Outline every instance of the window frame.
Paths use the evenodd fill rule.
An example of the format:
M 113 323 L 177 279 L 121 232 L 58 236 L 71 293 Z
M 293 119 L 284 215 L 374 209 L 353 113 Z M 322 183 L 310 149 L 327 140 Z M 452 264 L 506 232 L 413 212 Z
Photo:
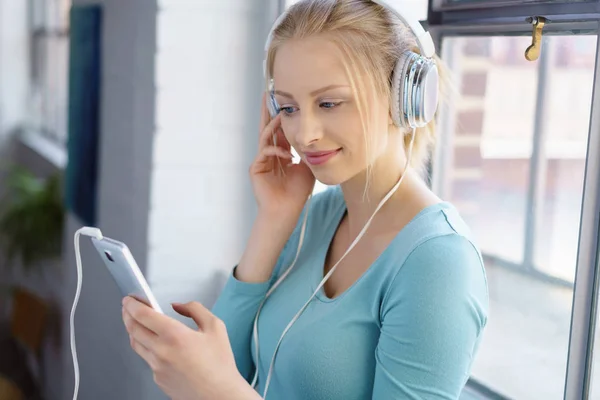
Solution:
M 443 7 L 442 0 L 429 0 L 428 21 L 424 24 L 432 35 L 438 54 L 442 54 L 444 38 L 456 36 L 532 35 L 531 16 L 543 16 L 551 20 L 544 28 L 544 36 L 558 35 L 593 34 L 597 39 L 593 89 L 586 156 L 578 248 L 573 293 L 571 321 L 564 389 L 564 398 L 570 400 L 589 398 L 592 387 L 593 348 L 594 344 L 600 283 L 600 78 L 600 38 L 599 34 L 600 2 L 513 4 L 501 8 L 466 6 Z M 438 151 L 435 156 L 433 170 L 443 176 L 432 176 L 434 187 L 442 187 L 444 166 L 448 163 L 449 151 Z M 542 171 L 534 166 L 530 175 L 528 195 L 528 208 L 533 208 L 535 204 L 532 198 L 537 191 L 532 187 Z M 539 131 L 541 124 L 537 122 L 533 138 L 542 138 L 544 133 Z M 536 122 L 542 116 L 536 115 Z M 538 113 L 541 107 L 535 107 Z M 441 143 L 447 149 L 447 143 Z M 442 109 L 441 119 L 445 114 Z
M 574 2 L 552 2 L 530 3 L 501 1 L 487 2 L 488 4 L 467 2 L 462 4 L 445 5 L 443 0 L 428 0 L 428 19 L 430 26 L 445 26 L 459 24 L 480 24 L 517 23 L 535 15 L 546 16 L 551 22 L 563 22 L 570 21 L 574 22 L 593 21 L 600 19 L 600 2 L 596 1 Z
M 573 304 L 565 389 L 565 399 L 574 399 L 589 398 L 591 391 L 591 380 L 594 344 L 598 303 L 598 292 L 600 280 L 600 239 L 599 235 L 600 231 L 600 40 L 597 40 L 596 59 L 589 130 L 584 183 L 579 244 L 575 283 L 573 298 Z

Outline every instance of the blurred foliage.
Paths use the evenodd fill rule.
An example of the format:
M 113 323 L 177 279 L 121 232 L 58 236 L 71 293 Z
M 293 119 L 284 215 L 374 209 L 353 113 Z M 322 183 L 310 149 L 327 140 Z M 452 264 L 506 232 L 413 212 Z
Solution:
M 9 172 L 6 181 L 6 193 L 0 201 L 0 249 L 9 265 L 14 265 L 14 261 L 19 262 L 28 273 L 44 260 L 58 257 L 61 253 L 64 222 L 64 209 L 62 197 L 62 183 L 59 174 L 44 180 L 38 178 L 28 170 L 16 167 Z

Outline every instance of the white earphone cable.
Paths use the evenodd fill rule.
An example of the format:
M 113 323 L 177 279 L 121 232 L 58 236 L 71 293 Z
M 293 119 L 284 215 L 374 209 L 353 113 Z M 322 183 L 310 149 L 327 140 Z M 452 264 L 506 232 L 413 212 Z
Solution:
M 270 295 L 279 285 L 292 270 L 299 256 L 303 242 L 304 234 L 310 205 L 312 198 L 311 194 L 308 199 L 308 203 L 306 208 L 300 233 L 299 241 L 295 257 L 293 261 L 286 271 L 275 283 L 269 290 L 266 294 L 265 297 L 259 306 L 257 313 L 254 320 L 253 327 L 253 335 L 256 352 L 256 357 L 258 361 L 259 344 L 258 339 L 258 317 L 263 306 L 266 300 Z M 258 375 L 258 367 L 256 369 L 252 383 L 251 382 L 252 388 L 256 386 Z
M 373 213 L 360 232 L 351 244 L 346 251 L 325 276 L 309 299 L 293 318 L 284 330 L 276 346 L 271 361 L 262 398 L 266 399 L 267 392 L 269 387 L 273 371 L 274 363 L 277 353 L 284 336 L 317 294 L 336 269 L 339 264 L 356 245 L 363 236 L 377 213 L 381 208 L 398 189 L 403 181 L 409 168 L 412 157 L 412 153 L 415 137 L 416 129 L 413 128 L 407 154 L 407 158 L 404 170 L 398 181 L 380 202 Z M 255 387 L 257 383 L 259 365 L 258 361 L 259 357 L 258 320 L 260 312 L 266 300 L 276 288 L 288 275 L 294 266 L 299 256 L 304 237 L 311 196 L 307 208 L 303 221 L 296 255 L 292 263 L 285 273 L 281 276 L 267 293 L 259 307 L 254 321 L 253 332 L 256 355 L 255 366 L 255 373 L 251 386 Z
M 80 380 L 80 374 L 76 349 L 74 325 L 74 318 L 82 287 L 82 266 L 80 248 L 80 236 L 83 235 L 93 237 L 99 240 L 103 237 L 101 232 L 99 229 L 91 227 L 82 227 L 74 234 L 74 243 L 76 259 L 77 275 L 77 284 L 75 296 L 70 315 L 70 343 L 74 368 L 74 389 L 73 400 L 76 400 L 78 395 Z

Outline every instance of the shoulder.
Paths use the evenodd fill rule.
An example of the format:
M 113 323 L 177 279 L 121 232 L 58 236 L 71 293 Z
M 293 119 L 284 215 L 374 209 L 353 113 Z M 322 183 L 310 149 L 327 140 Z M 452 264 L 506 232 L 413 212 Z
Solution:
M 384 295 L 382 313 L 393 308 L 397 302 L 408 302 L 423 310 L 428 309 L 432 312 L 450 307 L 470 309 L 475 312 L 482 326 L 486 324 L 489 299 L 487 281 L 482 257 L 469 229 L 456 210 L 450 206 L 443 206 L 425 216 L 412 227 L 410 245 L 404 247 L 404 256 L 395 260 L 390 282 Z
M 410 276 L 411 278 L 433 282 L 439 281 L 462 283 L 467 284 L 473 279 L 479 278 L 484 284 L 485 280 L 485 273 L 481 255 L 475 244 L 468 238 L 457 233 L 449 233 L 428 239 L 417 246 L 412 250 L 401 267 L 397 272 L 398 276 Z

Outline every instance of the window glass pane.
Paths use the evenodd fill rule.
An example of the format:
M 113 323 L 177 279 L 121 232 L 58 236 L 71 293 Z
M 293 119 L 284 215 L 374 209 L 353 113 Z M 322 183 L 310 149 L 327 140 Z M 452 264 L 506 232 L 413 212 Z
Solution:
M 454 203 L 472 228 L 484 255 L 490 291 L 490 320 L 473 371 L 473 379 L 504 396 L 517 399 L 563 399 L 571 313 L 572 293 L 582 195 L 582 184 L 588 133 L 595 53 L 596 37 L 557 37 L 546 38 L 543 47 L 544 58 L 534 62 L 525 61 L 524 51 L 531 43 L 531 37 L 484 37 L 450 38 L 443 40 L 444 57 L 458 85 L 458 94 L 449 100 L 448 110 L 440 118 L 440 144 L 433 180 L 444 198 Z M 530 179 L 531 170 L 536 171 L 534 179 Z M 539 93 L 540 84 L 545 90 Z
M 69 23 L 69 11 L 71 4 L 71 0 L 29 0 L 30 12 L 30 21 L 32 29 L 36 29 L 59 30 L 68 27 Z
M 427 16 L 427 12 L 428 2 L 427 0 L 403 0 L 402 4 L 405 5 L 410 6 L 418 19 L 421 20 L 426 20 Z M 301 0 L 286 0 L 286 7 L 296 3 Z
M 30 128 L 40 132 L 49 139 L 60 145 L 66 145 L 67 128 L 68 86 L 69 26 L 69 12 L 71 5 L 71 0 L 30 0 L 31 12 L 30 28 L 31 46 L 31 78 L 28 123 Z
M 460 203 L 473 229 L 477 232 L 482 250 L 487 254 L 512 263 L 523 262 L 525 226 L 525 216 L 531 143 L 533 134 L 537 80 L 536 64 L 525 61 L 522 50 L 527 47 L 529 39 L 521 37 L 493 37 L 446 40 L 443 45 L 456 48 L 458 60 L 452 72 L 460 82 L 461 97 L 455 108 L 456 122 L 453 153 L 454 163 L 451 173 L 448 195 L 455 201 Z
M 545 114 L 545 159 L 541 164 L 540 184 L 544 191 L 539 196 L 538 211 L 539 215 L 535 245 L 534 265 L 547 274 L 569 281 L 574 280 L 578 242 L 580 222 L 579 218 L 581 206 L 591 99 L 593 85 L 596 38 L 591 36 L 554 37 L 549 43 L 552 56 L 549 65 L 547 84 L 548 91 L 547 110 Z

